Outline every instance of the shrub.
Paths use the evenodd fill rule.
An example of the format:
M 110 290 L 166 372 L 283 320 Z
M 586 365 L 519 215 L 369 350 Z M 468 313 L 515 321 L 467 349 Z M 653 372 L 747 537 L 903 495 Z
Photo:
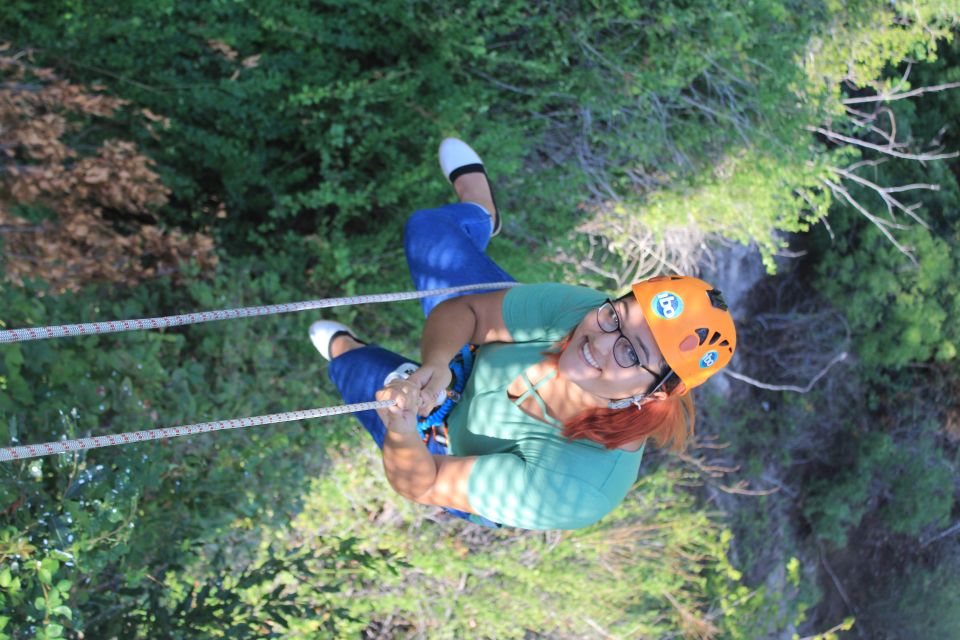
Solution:
M 154 223 L 153 211 L 167 202 L 169 192 L 152 169 L 152 163 L 129 141 L 107 138 L 92 151 L 78 151 L 90 147 L 96 119 L 110 118 L 125 102 L 57 78 L 50 69 L 40 69 L 24 61 L 23 54 L 0 53 L 0 170 L 0 239 L 4 247 L 3 269 L 6 279 L 22 285 L 24 278 L 43 278 L 56 293 L 94 282 L 135 284 L 145 278 L 178 272 L 179 262 L 191 257 L 208 270 L 216 263 L 211 238 L 198 233 L 163 232 Z
M 9 630 L 21 637 L 56 637 L 57 630 L 95 629 L 132 638 L 144 608 L 165 598 L 164 575 L 183 571 L 214 556 L 208 545 L 241 551 L 251 530 L 287 521 L 299 498 L 297 487 L 322 468 L 324 444 L 351 438 L 320 425 L 296 423 L 108 448 L 5 464 L 0 469 L 0 502 L 4 510 L 0 550 L 11 581 L 0 589 Z M 333 396 L 318 379 L 316 355 L 306 338 L 307 317 L 274 317 L 177 329 L 6 345 L 0 363 L 0 429 L 5 442 L 39 442 L 335 404 Z M 281 288 L 275 274 L 249 275 L 249 263 L 206 282 L 194 279 L 184 288 L 164 278 L 130 291 L 82 290 L 75 294 L 37 298 L 33 288 L 2 288 L 5 326 L 42 325 L 74 319 L 141 317 L 172 311 L 172 304 L 192 307 L 237 306 L 298 293 Z M 215 573 L 199 579 L 213 585 Z

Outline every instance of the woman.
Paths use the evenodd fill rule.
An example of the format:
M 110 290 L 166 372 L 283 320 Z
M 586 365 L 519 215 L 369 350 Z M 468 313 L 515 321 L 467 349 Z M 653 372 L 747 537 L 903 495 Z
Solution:
M 613 301 L 592 289 L 560 284 L 519 285 L 511 289 L 422 300 L 427 319 L 422 338 L 420 368 L 400 356 L 362 341 L 343 324 L 323 320 L 311 326 L 311 340 L 330 364 L 329 374 L 347 403 L 395 399 L 395 407 L 356 414 L 383 451 L 384 469 L 393 489 L 417 503 L 442 506 L 455 515 L 489 526 L 504 525 L 532 529 L 575 529 L 599 520 L 621 501 L 635 481 L 647 437 L 659 445 L 681 449 L 693 425 L 693 404 L 688 392 L 728 363 L 735 349 L 735 327 L 719 292 L 696 278 L 668 276 L 637 283 L 627 295 Z M 490 238 L 500 231 L 500 219 L 481 160 L 471 148 L 459 140 L 447 139 L 440 146 L 440 164 L 459 196 L 460 203 L 413 214 L 405 230 L 405 247 L 412 278 L 418 290 L 513 279 L 483 253 Z M 421 433 L 416 420 L 438 407 L 452 379 L 451 368 L 468 368 L 459 401 L 446 416 L 445 427 Z M 465 344 L 478 345 L 475 351 L 463 350 Z

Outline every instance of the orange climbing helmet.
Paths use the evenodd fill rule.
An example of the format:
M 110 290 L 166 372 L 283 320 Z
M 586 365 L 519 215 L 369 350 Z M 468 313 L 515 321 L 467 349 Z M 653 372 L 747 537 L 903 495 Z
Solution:
M 672 371 L 685 385 L 685 394 L 727 365 L 733 356 L 736 346 L 736 332 L 733 320 L 720 291 L 700 279 L 687 276 L 658 276 L 632 285 L 632 292 L 639 303 L 659 348 Z

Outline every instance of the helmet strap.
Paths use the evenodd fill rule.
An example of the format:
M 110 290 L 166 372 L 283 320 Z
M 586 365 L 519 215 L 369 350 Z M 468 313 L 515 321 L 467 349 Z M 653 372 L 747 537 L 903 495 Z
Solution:
M 638 410 L 642 410 L 643 401 L 648 395 L 642 393 L 626 398 L 608 401 L 608 408 L 616 410 L 627 408 L 631 405 L 636 405 Z
M 636 405 L 638 410 L 642 410 L 643 401 L 654 394 L 659 391 L 670 377 L 676 375 L 671 368 L 655 385 L 649 392 L 637 394 L 627 398 L 612 400 L 608 401 L 608 408 L 617 410 L 627 408 L 632 404 Z

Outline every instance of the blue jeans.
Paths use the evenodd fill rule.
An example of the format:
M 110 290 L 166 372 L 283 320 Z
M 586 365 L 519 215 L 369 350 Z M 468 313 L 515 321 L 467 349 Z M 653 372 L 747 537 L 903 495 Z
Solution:
M 412 280 L 417 291 L 487 282 L 516 281 L 485 254 L 491 231 L 490 217 L 479 205 L 459 203 L 416 212 L 410 217 L 405 228 L 404 247 Z M 345 353 L 331 360 L 328 372 L 330 378 L 347 404 L 373 401 L 387 375 L 403 363 L 415 361 L 372 344 Z M 386 427 L 374 410 L 354 414 L 378 445 L 382 450 Z M 438 303 L 461 294 L 424 297 L 421 302 L 425 318 Z M 447 447 L 431 438 L 426 447 L 432 454 L 447 455 Z M 468 513 L 446 508 L 453 516 L 474 521 Z

